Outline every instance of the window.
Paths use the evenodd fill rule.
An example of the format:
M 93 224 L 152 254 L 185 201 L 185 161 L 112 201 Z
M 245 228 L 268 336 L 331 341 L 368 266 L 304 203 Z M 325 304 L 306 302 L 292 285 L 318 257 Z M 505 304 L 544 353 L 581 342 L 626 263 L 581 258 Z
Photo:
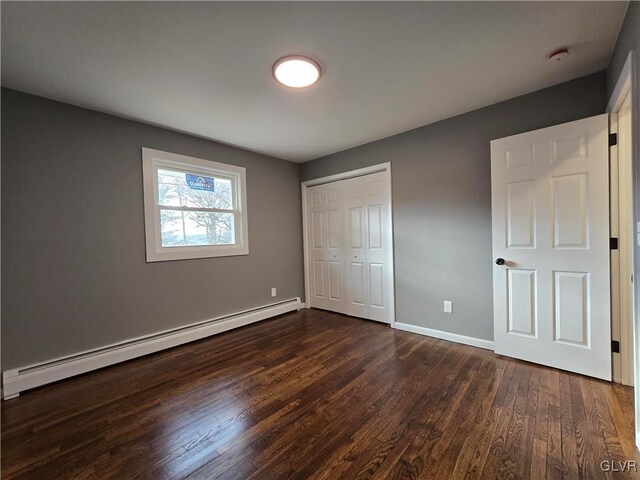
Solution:
M 148 262 L 248 254 L 247 216 L 246 211 L 246 180 L 244 168 L 214 162 L 176 154 L 142 148 L 145 215 L 146 249 Z

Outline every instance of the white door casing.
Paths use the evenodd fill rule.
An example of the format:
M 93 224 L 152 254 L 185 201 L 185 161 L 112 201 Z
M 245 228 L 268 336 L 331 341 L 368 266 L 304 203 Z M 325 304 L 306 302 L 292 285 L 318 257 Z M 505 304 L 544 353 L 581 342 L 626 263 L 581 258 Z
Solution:
M 393 261 L 391 203 L 388 170 L 309 187 L 306 189 L 307 217 L 307 262 L 310 306 L 392 324 L 394 318 Z M 322 236 L 313 233 L 319 230 L 320 216 L 328 217 L 334 210 L 340 210 L 339 217 L 342 223 L 335 228 L 339 242 L 339 248 L 329 248 L 330 241 L 321 241 Z M 331 278 L 327 281 L 321 282 L 327 276 L 316 272 L 322 269 L 326 272 L 327 259 L 339 260 Z M 339 275 L 340 301 L 327 295 L 325 285 L 331 282 L 335 285 Z M 330 206 L 325 199 L 328 191 L 338 191 L 331 196 L 341 200 Z
M 632 142 L 631 117 L 632 113 L 631 104 L 631 92 L 628 92 L 617 115 L 618 137 L 617 151 L 618 155 L 619 189 L 619 280 L 619 295 L 620 337 L 621 349 L 625 354 L 624 361 L 621 362 L 621 374 L 622 384 L 633 385 L 634 370 L 632 362 L 629 362 L 628 353 L 633 351 L 633 320 L 634 316 L 633 285 L 632 281 L 634 258 L 633 252 L 634 248 L 633 193 Z
M 608 120 L 606 114 L 492 141 L 491 146 L 492 170 L 492 211 L 494 260 L 505 259 L 505 265 L 494 264 L 494 344 L 496 353 L 604 379 L 611 380 L 610 321 L 608 140 Z
M 631 119 L 631 91 L 621 96 L 620 108 L 610 113 L 609 132 L 617 134 L 617 142 L 609 147 L 610 159 L 611 237 L 618 238 L 618 249 L 611 249 L 611 293 L 612 315 L 612 339 L 619 342 L 619 352 L 612 352 L 613 381 L 627 385 L 634 386 L 633 343 L 633 320 L 634 316 L 633 285 L 634 243 L 633 198 L 632 140 Z
M 625 261 L 624 257 L 624 250 L 620 250 L 620 265 L 631 263 L 635 279 L 632 298 L 627 300 L 633 304 L 627 310 L 633 313 L 632 322 L 625 325 L 624 318 L 622 318 L 619 327 L 621 346 L 619 358 L 621 364 L 627 367 L 619 369 L 624 383 L 624 371 L 633 375 L 635 402 L 635 425 L 636 447 L 640 449 L 640 387 L 640 354 L 639 350 L 640 342 L 640 302 L 640 290 L 637 279 L 640 275 L 640 269 L 637 252 L 640 246 L 640 218 L 638 214 L 640 201 L 640 191 L 637 187 L 639 179 L 637 165 L 638 155 L 640 151 L 638 143 L 639 138 L 635 135 L 638 117 L 638 92 L 635 87 L 636 57 L 637 52 L 633 50 L 628 52 L 627 57 L 616 82 L 606 110 L 611 114 L 611 122 L 612 132 L 618 132 L 618 146 L 612 147 L 612 160 L 617 159 L 620 164 L 630 166 L 632 186 L 632 198 L 630 215 L 622 213 L 623 202 L 620 202 L 620 216 L 621 220 L 629 215 L 635 224 L 632 228 L 635 241 L 629 242 L 629 247 L 633 246 Z M 630 108 L 630 112 L 625 112 L 625 103 Z M 621 296 L 621 311 L 623 307 L 624 296 Z M 625 280 L 620 273 L 620 285 Z M 632 340 L 628 339 L 629 334 L 633 335 Z M 625 346 L 625 336 L 629 344 Z

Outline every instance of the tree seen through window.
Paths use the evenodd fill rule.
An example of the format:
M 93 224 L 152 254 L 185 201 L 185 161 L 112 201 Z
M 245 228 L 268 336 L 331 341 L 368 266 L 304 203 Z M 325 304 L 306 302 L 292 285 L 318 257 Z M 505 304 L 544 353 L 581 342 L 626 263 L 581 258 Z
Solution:
M 187 181 L 185 173 L 179 171 L 158 169 L 158 201 L 160 208 L 160 214 L 162 245 L 167 247 L 175 246 L 222 245 L 235 243 L 235 220 L 233 211 L 222 212 L 210 210 L 230 210 L 234 209 L 232 185 L 230 180 L 223 178 L 214 178 L 214 191 L 192 188 Z M 202 175 L 208 179 L 213 177 Z

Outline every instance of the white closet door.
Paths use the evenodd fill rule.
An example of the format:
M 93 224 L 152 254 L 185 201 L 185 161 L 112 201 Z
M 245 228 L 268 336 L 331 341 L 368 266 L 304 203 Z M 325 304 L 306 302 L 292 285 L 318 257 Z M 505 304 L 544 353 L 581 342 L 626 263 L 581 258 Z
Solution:
M 308 212 L 308 224 L 310 284 L 311 306 L 336 311 L 345 314 L 343 248 L 343 225 L 342 188 L 341 181 L 309 188 L 307 192 Z
M 366 238 L 368 249 L 367 253 L 368 269 L 368 279 L 370 296 L 369 301 L 370 309 L 368 318 L 391 324 L 393 316 L 393 259 L 390 194 L 384 173 L 363 177 L 365 196 L 367 223 Z
M 384 172 L 358 177 L 344 181 L 345 233 L 347 246 L 345 263 L 347 268 L 346 289 L 347 302 L 346 306 L 348 314 L 388 323 L 392 323 L 393 313 L 393 286 L 392 231 L 390 199 L 385 173 Z
M 354 316 L 392 324 L 394 313 L 393 282 L 393 261 L 391 203 L 387 172 L 380 172 L 307 188 L 307 221 L 309 288 L 310 306 L 334 311 Z
M 364 176 L 342 181 L 344 188 L 344 207 L 345 229 L 346 283 L 346 313 L 350 315 L 365 318 L 369 318 L 370 295 L 368 282 L 367 243 L 367 223 Z

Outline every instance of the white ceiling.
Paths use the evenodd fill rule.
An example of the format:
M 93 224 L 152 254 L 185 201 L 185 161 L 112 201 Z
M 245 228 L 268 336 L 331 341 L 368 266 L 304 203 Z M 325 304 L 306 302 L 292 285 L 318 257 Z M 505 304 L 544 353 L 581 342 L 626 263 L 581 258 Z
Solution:
M 627 2 L 351 2 L 2 2 L 2 85 L 11 88 L 174 129 L 294 161 L 301 162 L 382 138 L 606 68 L 627 6 Z M 306 90 L 292 91 L 273 82 L 270 69 L 277 58 L 289 54 L 311 55 L 325 70 L 320 83 Z M 545 59 L 550 50 L 570 46 L 572 54 L 565 62 L 553 63 Z

